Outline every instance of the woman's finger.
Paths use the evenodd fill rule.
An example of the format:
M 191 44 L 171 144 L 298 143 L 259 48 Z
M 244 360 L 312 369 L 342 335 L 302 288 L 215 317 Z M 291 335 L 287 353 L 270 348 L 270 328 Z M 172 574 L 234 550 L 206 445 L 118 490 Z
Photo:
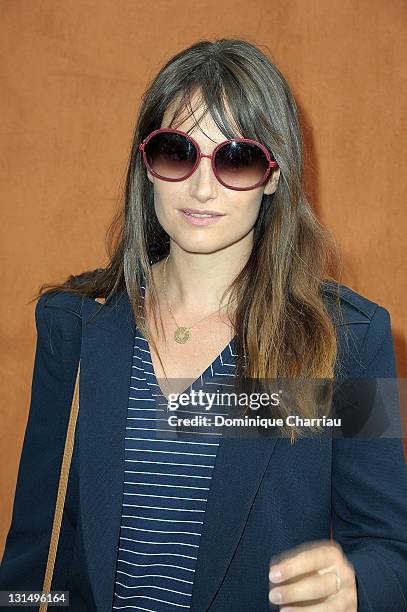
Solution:
M 272 589 L 269 594 L 269 598 L 272 603 L 279 604 L 302 602 L 319 599 L 324 597 L 326 598 L 337 593 L 337 574 L 333 572 L 328 572 L 323 574 L 314 574 L 301 579 L 288 585 L 280 585 Z

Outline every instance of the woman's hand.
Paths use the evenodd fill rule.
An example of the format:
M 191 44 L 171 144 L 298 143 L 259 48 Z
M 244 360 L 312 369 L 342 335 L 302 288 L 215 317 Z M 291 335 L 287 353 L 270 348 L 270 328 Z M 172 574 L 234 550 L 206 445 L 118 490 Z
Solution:
M 268 598 L 272 603 L 280 605 L 280 612 L 300 611 L 325 612 L 357 612 L 357 592 L 354 568 L 345 556 L 340 545 L 336 542 L 331 540 L 322 540 L 317 542 L 308 543 L 291 550 L 270 567 L 269 578 L 272 583 Z M 281 572 L 281 578 L 274 576 L 277 571 Z M 280 592 L 281 598 L 277 597 Z

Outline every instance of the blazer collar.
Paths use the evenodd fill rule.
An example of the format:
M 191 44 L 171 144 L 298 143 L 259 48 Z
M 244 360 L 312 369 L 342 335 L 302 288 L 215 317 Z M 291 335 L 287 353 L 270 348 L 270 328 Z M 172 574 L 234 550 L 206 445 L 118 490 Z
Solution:
M 123 290 L 102 307 L 92 299 L 84 300 L 81 359 L 80 404 L 78 423 L 80 510 L 85 553 L 97 611 L 111 612 L 113 597 L 120 530 L 123 491 L 125 432 L 133 354 L 135 323 L 133 312 L 127 292 Z M 192 612 L 206 612 L 217 593 L 242 534 L 251 506 L 278 439 L 238 439 L 227 437 L 220 441 L 206 510 L 195 575 L 191 605 Z

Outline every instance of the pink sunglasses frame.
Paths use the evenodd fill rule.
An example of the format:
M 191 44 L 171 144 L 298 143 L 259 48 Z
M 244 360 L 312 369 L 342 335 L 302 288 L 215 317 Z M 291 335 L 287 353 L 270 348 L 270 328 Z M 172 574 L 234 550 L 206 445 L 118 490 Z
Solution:
M 188 134 L 180 130 L 169 128 L 160 128 L 150 133 L 148 137 L 140 144 L 138 148 L 142 152 L 144 164 L 148 168 L 152 175 L 162 180 L 170 182 L 179 182 L 187 179 L 194 173 L 202 158 L 205 157 L 211 160 L 212 169 L 217 180 L 226 188 L 238 191 L 245 191 L 254 189 L 264 184 L 270 173 L 271 169 L 278 167 L 278 163 L 272 160 L 268 150 L 264 145 L 254 140 L 242 138 L 236 138 L 223 141 L 217 145 L 210 155 L 202 153 L 198 143 Z M 243 188 L 233 187 L 224 183 L 218 175 L 215 165 L 215 157 L 218 150 L 222 147 L 231 142 L 246 142 L 258 146 L 264 153 L 270 166 L 266 170 L 261 180 L 252 186 Z M 181 179 L 174 179 L 162 177 L 152 169 L 148 162 L 146 153 L 144 148 L 152 137 L 157 134 L 163 132 L 168 133 L 168 132 L 182 135 L 192 142 L 197 151 L 197 159 L 190 173 Z

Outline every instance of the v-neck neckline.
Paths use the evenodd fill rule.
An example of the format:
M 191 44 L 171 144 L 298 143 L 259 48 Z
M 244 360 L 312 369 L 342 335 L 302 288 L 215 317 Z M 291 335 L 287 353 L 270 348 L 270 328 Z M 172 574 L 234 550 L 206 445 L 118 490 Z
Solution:
M 213 360 L 204 371 L 200 373 L 194 381 L 187 386 L 188 387 L 179 394 L 186 393 L 198 383 L 198 381 L 202 382 L 204 378 L 207 378 L 207 374 L 211 371 L 211 379 L 213 376 L 213 366 L 220 360 L 223 368 L 224 357 L 226 357 L 226 353 L 229 351 L 231 358 L 237 356 L 233 350 L 235 344 L 236 334 Z M 162 391 L 157 379 L 153 362 L 149 343 L 147 339 L 142 335 L 139 329 L 138 334 L 142 336 L 146 343 L 146 348 L 151 366 L 151 375 L 154 383 L 160 396 L 168 402 L 169 400 Z M 142 282 L 141 286 L 143 298 L 145 297 L 145 286 Z
M 215 358 L 201 374 L 181 392 L 176 394 L 179 395 L 188 393 L 190 389 L 194 387 L 200 382 L 202 383 L 203 379 L 213 378 L 213 372 L 214 366 L 219 359 L 223 362 L 223 357 L 225 357 L 227 351 L 230 350 L 230 354 L 232 354 L 232 345 L 234 338 L 232 339 Z M 157 379 L 152 358 L 149 343 L 145 338 L 146 342 L 149 360 L 151 364 L 151 373 L 154 384 L 157 389 L 157 391 L 164 400 L 169 401 L 162 391 Z M 208 377 L 209 372 L 211 372 L 211 376 Z

